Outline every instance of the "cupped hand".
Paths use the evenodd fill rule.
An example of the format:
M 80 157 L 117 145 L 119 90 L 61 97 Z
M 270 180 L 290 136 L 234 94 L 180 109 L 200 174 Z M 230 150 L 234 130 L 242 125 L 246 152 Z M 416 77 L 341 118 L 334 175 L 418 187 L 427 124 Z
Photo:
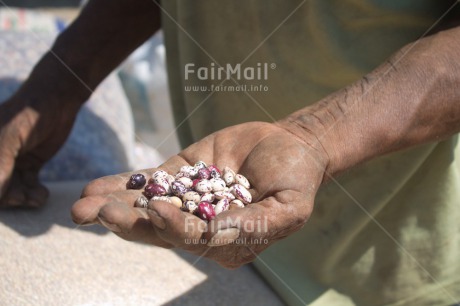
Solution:
M 177 247 L 198 255 L 208 257 L 228 268 L 235 268 L 254 260 L 260 252 L 272 244 L 300 229 L 308 219 L 312 211 L 316 192 L 323 179 L 324 172 L 328 162 L 327 155 L 313 136 L 311 140 L 298 138 L 287 125 L 253 122 L 230 127 L 217 132 L 192 145 L 163 164 L 159 168 L 173 174 L 177 173 L 182 165 L 192 165 L 199 160 L 216 165 L 222 169 L 227 166 L 246 176 L 250 182 L 253 202 L 244 208 L 233 209 L 221 213 L 208 223 L 191 214 L 180 210 L 171 204 L 160 201 L 151 201 L 147 209 L 134 207 L 135 199 L 141 195 L 142 190 L 126 190 L 126 183 L 132 173 L 142 173 L 148 177 L 157 169 L 151 169 L 105 177 L 93 181 L 86 186 L 80 199 L 72 208 L 73 219 L 78 224 L 90 224 L 99 223 L 126 240 L 142 242 L 168 248 Z
M 19 207 L 40 207 L 44 205 L 48 196 L 48 191 L 45 186 L 41 184 L 38 178 L 38 174 L 43 165 L 56 153 L 65 141 L 73 125 L 78 109 L 64 104 L 64 102 L 51 99 L 37 99 L 30 95 L 19 92 L 0 106 L 0 208 Z

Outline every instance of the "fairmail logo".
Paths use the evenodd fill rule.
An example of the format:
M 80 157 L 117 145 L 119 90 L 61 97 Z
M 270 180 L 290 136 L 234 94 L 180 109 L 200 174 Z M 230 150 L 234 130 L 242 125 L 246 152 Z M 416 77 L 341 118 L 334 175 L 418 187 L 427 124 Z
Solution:
M 228 63 L 224 66 L 219 66 L 212 62 L 209 67 L 198 67 L 193 63 L 187 63 L 184 68 L 185 80 L 189 80 L 190 77 L 195 77 L 200 80 L 228 80 L 232 79 L 239 80 L 268 80 L 269 71 L 276 68 L 276 64 L 272 63 L 259 63 L 255 66 L 248 66 L 244 67 L 240 64 L 233 65 Z

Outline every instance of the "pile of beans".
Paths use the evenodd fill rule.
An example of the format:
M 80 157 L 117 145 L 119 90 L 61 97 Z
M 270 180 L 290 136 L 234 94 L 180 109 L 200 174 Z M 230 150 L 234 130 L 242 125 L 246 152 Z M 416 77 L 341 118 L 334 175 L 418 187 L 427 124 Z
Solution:
M 135 203 L 136 207 L 146 208 L 149 201 L 161 200 L 172 204 L 184 211 L 192 213 L 206 221 L 210 221 L 218 214 L 224 211 L 235 208 L 243 208 L 252 202 L 252 197 L 249 191 L 251 186 L 247 178 L 240 174 L 236 174 L 233 170 L 226 166 L 222 171 L 214 165 L 207 166 L 203 161 L 199 161 L 193 166 L 183 166 L 178 173 L 174 176 L 162 170 L 155 171 L 148 182 L 143 174 L 135 174 L 131 176 L 127 184 L 127 189 L 140 189 L 144 188 L 143 195 L 138 198 Z

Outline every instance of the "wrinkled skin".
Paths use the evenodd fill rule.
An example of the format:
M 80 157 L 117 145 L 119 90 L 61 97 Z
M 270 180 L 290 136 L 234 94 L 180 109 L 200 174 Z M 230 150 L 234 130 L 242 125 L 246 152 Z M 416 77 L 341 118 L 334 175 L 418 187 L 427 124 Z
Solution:
M 158 201 L 150 204 L 147 210 L 134 207 L 134 201 L 141 194 L 141 190 L 126 190 L 126 182 L 132 173 L 128 173 L 100 178 L 88 184 L 84 190 L 81 199 L 73 206 L 72 215 L 76 224 L 87 224 L 100 223 L 113 231 L 124 240 L 143 242 L 168 248 L 175 247 L 184 249 L 199 256 L 205 256 L 228 268 L 234 268 L 254 260 L 259 253 L 275 242 L 300 229 L 308 219 L 312 211 L 315 194 L 323 179 L 324 170 L 327 163 L 327 155 L 314 144 L 301 140 L 282 125 L 254 122 L 239 125 L 219 131 L 194 144 L 170 159 L 159 168 L 171 173 L 177 173 L 181 166 L 203 160 L 209 164 L 215 164 L 219 167 L 227 166 L 247 176 L 252 185 L 253 203 L 246 207 L 223 212 L 208 224 L 191 214 L 183 212 L 170 204 Z M 240 231 L 233 229 L 223 231 L 221 239 L 210 242 L 219 245 L 211 247 L 207 245 L 219 229 L 236 228 Z M 205 243 L 186 243 L 187 239 L 198 239 L 205 238 Z M 250 239 L 267 239 L 268 243 L 251 244 Z M 156 169 L 138 171 L 150 176 Z M 255 224 L 256 230 L 251 230 L 250 223 Z M 240 242 L 230 244 L 238 236 Z
M 19 207 L 36 208 L 44 205 L 48 196 L 48 189 L 38 181 L 38 173 L 42 167 L 60 148 L 69 134 L 78 110 L 66 105 L 64 111 L 64 105 L 56 100 L 50 99 L 46 101 L 35 99 L 25 95 L 21 91 L 0 106 L 0 208 Z

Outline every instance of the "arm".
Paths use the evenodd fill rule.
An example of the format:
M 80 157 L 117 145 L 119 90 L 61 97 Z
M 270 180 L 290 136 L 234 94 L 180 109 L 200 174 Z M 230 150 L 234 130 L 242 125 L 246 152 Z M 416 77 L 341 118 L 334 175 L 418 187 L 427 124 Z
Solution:
M 72 97 L 80 104 L 84 103 L 99 83 L 133 51 L 160 28 L 160 9 L 153 1 L 145 0 L 130 1 L 126 0 L 117 1 L 103 0 L 89 2 L 84 8 L 79 16 L 57 39 L 49 52 L 47 52 L 34 69 L 21 90 L 25 92 L 32 90 L 48 95 L 68 98 Z
M 111 1 L 107 0 L 98 0 L 89 2 L 75 22 L 58 37 L 51 50 L 47 52 L 34 68 L 29 77 L 12 97 L 0 106 L 0 207 L 23 206 L 41 206 L 47 198 L 47 190 L 38 180 L 38 171 L 59 149 L 69 134 L 79 108 L 87 99 L 95 88 L 126 56 L 147 39 L 160 27 L 160 9 L 154 2 L 147 0 L 130 1 L 126 0 Z
M 296 112 L 282 121 L 286 127 L 301 139 L 313 132 L 328 154 L 330 162 L 327 168 L 328 174 L 334 175 L 374 157 L 420 144 L 444 139 L 460 131 L 460 93 L 458 85 L 460 81 L 460 28 L 454 28 L 426 38 L 405 47 L 392 57 L 388 61 L 356 83 L 328 97 L 316 104 Z

